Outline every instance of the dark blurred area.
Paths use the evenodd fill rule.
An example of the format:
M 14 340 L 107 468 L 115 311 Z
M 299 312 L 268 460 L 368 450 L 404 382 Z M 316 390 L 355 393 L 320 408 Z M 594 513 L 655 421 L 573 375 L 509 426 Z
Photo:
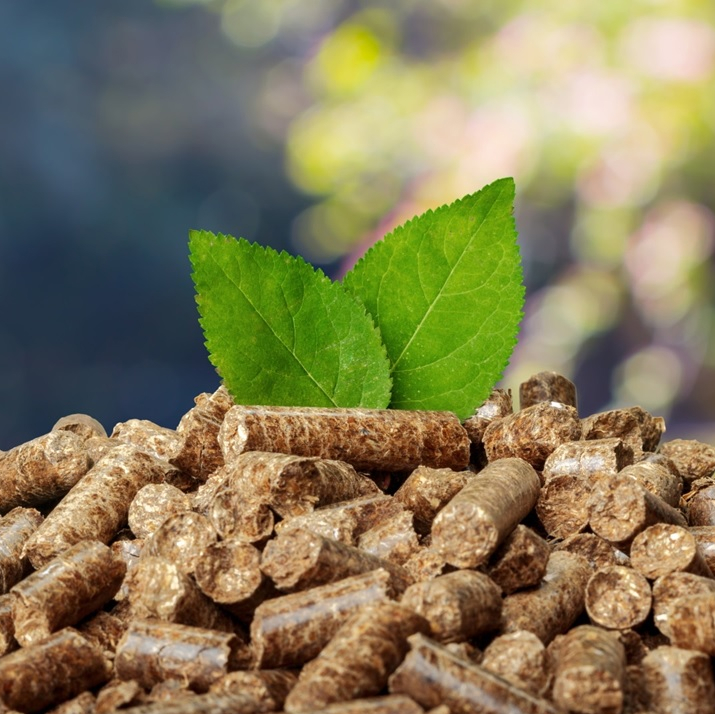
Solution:
M 475 3 L 471 0 L 173 0 L 105 2 L 4 0 L 0 5 L 0 296 L 4 309 L 0 329 L 0 448 L 6 449 L 47 431 L 58 418 L 71 412 L 89 412 L 110 430 L 117 421 L 142 417 L 173 428 L 199 392 L 215 390 L 219 380 L 207 358 L 195 308 L 187 247 L 189 228 L 220 231 L 300 254 L 338 278 L 364 248 L 403 220 L 474 191 L 502 175 L 516 177 L 516 213 L 528 298 L 520 340 L 502 384 L 517 392 L 519 382 L 541 369 L 561 372 L 576 382 L 581 414 L 636 403 L 667 419 L 667 436 L 715 440 L 715 8 L 709 0 L 568 2 L 558 0 Z

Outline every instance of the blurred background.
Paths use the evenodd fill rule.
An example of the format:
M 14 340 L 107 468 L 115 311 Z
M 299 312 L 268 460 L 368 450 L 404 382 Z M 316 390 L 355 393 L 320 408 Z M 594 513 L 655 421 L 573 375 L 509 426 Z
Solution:
M 302 255 L 338 279 L 368 244 L 414 214 L 454 200 L 501 176 L 514 176 L 527 299 L 521 339 L 501 385 L 513 388 L 539 369 L 560 371 L 577 383 L 581 415 L 636 403 L 667 419 L 667 438 L 715 439 L 715 236 L 715 5 L 709 0 L 592 0 L 576 4 L 558 0 L 362 0 L 195 0 L 49 1 L 4 0 L 0 5 L 0 348 L 0 448 L 6 449 L 47 431 L 61 415 L 88 412 L 110 429 L 116 422 L 140 417 L 174 428 L 197 394 L 217 387 L 198 323 L 186 250 L 190 227 L 225 232 Z

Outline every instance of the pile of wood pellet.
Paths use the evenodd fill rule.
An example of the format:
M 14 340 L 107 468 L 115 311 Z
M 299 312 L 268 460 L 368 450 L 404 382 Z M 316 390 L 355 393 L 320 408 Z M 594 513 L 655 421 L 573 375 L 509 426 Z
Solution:
M 543 372 L 520 385 L 520 411 L 513 412 L 511 394 L 498 388 L 465 424 L 449 413 L 236 406 L 224 388 L 199 397 L 174 431 L 139 419 L 118 424 L 110 435 L 86 414 L 64 417 L 49 432 L 0 456 L 0 712 L 234 714 L 323 711 L 334 714 L 497 713 L 715 712 L 715 683 L 710 659 L 715 653 L 715 447 L 693 440 L 661 441 L 665 423 L 638 407 L 578 417 L 574 384 L 558 374 Z

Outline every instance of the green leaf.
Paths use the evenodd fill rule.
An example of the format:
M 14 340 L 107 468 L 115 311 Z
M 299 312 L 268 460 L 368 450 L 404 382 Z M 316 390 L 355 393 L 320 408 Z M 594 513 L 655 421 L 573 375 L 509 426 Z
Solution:
M 323 406 L 386 408 L 390 398 L 389 363 L 378 332 L 364 309 L 343 288 L 299 258 L 238 239 L 203 231 L 191 231 L 189 244 L 201 324 L 211 360 L 236 400 L 245 404 Z
M 379 328 L 390 359 L 393 382 L 392 407 L 407 409 L 440 409 L 453 411 L 461 418 L 466 418 L 487 398 L 491 389 L 502 375 L 515 345 L 524 301 L 521 265 L 512 210 L 515 190 L 513 179 L 501 179 L 452 204 L 412 219 L 375 244 L 344 278 L 343 285 L 361 300 Z

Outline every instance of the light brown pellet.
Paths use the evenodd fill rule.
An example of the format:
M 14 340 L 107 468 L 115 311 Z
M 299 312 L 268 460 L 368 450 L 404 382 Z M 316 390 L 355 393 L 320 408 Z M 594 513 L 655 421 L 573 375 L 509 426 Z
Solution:
M 540 402 L 501 419 L 493 421 L 486 429 L 483 438 L 486 454 L 490 462 L 500 459 L 512 457 L 521 458 L 538 470 L 542 469 L 548 456 L 561 444 L 581 438 L 581 424 L 575 408 L 556 402 Z
M 458 570 L 427 581 L 416 583 L 407 588 L 400 601 L 405 606 L 420 614 L 429 622 L 431 635 L 437 640 L 445 643 L 463 641 L 484 633 L 499 629 L 501 622 L 502 600 L 500 589 L 486 574 L 470 570 Z
M 514 685 L 538 697 L 545 695 L 551 683 L 551 675 L 546 648 L 541 640 L 530 631 L 519 630 L 514 632 L 498 636 L 491 641 L 484 651 L 481 666 Z
M 0 659 L 0 698 L 7 708 L 25 712 L 37 712 L 60 703 L 105 682 L 109 675 L 108 668 L 100 650 L 90 643 L 72 628 L 65 628 L 38 643 L 18 650 Z
M 80 413 L 76 413 L 61 417 L 53 426 L 51 431 L 68 431 L 76 434 L 86 441 L 87 440 L 94 437 L 107 437 L 107 433 L 102 424 L 97 420 L 89 415 Z
M 606 438 L 583 441 L 572 441 L 564 443 L 557 447 L 545 461 L 542 475 L 544 482 L 559 476 L 577 476 L 592 480 L 601 476 L 610 476 L 614 475 L 627 466 L 633 463 L 633 449 L 619 438 Z
M 167 461 L 174 456 L 178 449 L 181 441 L 181 436 L 174 430 L 160 426 L 148 420 L 131 419 L 125 422 L 121 422 L 115 425 L 110 438 L 120 442 L 132 445 L 138 449 L 154 456 L 159 459 Z
M 545 573 L 548 560 L 551 552 L 548 543 L 533 530 L 520 523 L 506 539 L 494 555 L 488 567 L 487 571 L 492 580 L 498 585 L 505 594 L 510 594 L 518 590 L 538 585 Z
M 95 695 L 90 691 L 86 691 L 50 710 L 49 714 L 95 714 Z
M 586 587 L 585 604 L 587 612 L 592 622 L 608 629 L 626 629 L 636 627 L 644 622 L 651 610 L 652 596 L 650 584 L 644 576 L 631 568 L 623 566 L 608 566 L 597 571 L 591 576 Z
M 388 681 L 390 692 L 406 694 L 425 708 L 447 705 L 452 714 L 526 714 L 558 714 L 558 710 L 545 699 L 537 697 L 505 680 L 479 665 L 471 663 L 452 653 L 445 647 L 420 634 L 409 637 L 410 651 Z
M 524 629 L 535 634 L 547 645 L 556 635 L 565 632 L 575 621 L 583 611 L 586 584 L 592 571 L 586 560 L 580 556 L 566 552 L 553 552 L 549 559 L 545 576 L 538 587 L 518 592 L 504 598 L 502 616 L 502 634 Z
M 449 565 L 442 554 L 429 547 L 423 547 L 416 552 L 405 562 L 404 567 L 411 577 L 413 581 L 418 582 L 434 578 L 454 569 Z
M 594 570 L 613 565 L 626 565 L 630 562 L 628 556 L 617 550 L 609 543 L 599 536 L 593 533 L 579 533 L 568 537 L 554 546 L 554 550 L 571 552 L 583 556 L 589 563 Z
M 0 456 L 0 513 L 4 513 L 18 506 L 38 506 L 62 497 L 81 479 L 91 466 L 91 460 L 84 446 L 85 440 L 80 436 L 69 431 L 60 430 L 50 432 L 23 444 Z
M 537 474 L 529 464 L 518 458 L 505 458 L 491 463 L 476 477 L 469 480 L 467 484 L 439 513 L 434 521 L 432 529 L 432 547 L 443 555 L 448 562 L 457 567 L 476 567 L 487 561 L 514 528 L 533 509 L 539 494 L 540 483 Z
M 192 509 L 189 496 L 179 489 L 167 483 L 152 483 L 142 487 L 133 498 L 128 511 L 128 525 L 136 538 L 145 538 L 151 535 L 169 516 Z
M 715 685 L 710 659 L 703 653 L 671 646 L 662 646 L 648 653 L 642 663 L 643 680 L 646 702 L 653 714 L 672 714 L 676 713 L 699 714 L 713 714 L 715 710 Z
M 8 592 L 11 587 L 22 579 L 29 571 L 29 563 L 23 555 L 24 546 L 31 535 L 39 526 L 44 518 L 36 509 L 16 507 L 0 519 L 0 594 Z
M 674 439 L 661 444 L 659 452 L 672 460 L 675 464 L 686 485 L 700 478 L 710 477 L 715 470 L 715 447 L 697 440 Z
M 592 481 L 580 475 L 561 475 L 551 477 L 541 489 L 536 506 L 536 513 L 547 534 L 554 538 L 564 538 L 582 532 L 588 527 L 590 510 L 589 505 L 592 492 Z
M 125 600 L 128 594 L 127 580 L 129 572 L 138 564 L 142 551 L 144 542 L 143 538 L 133 540 L 115 540 L 110 546 L 113 552 L 124 561 L 126 568 L 126 572 L 124 580 L 114 597 L 115 601 L 120 601 Z
M 555 642 L 556 659 L 552 694 L 554 702 L 565 710 L 582 714 L 619 714 L 623 711 L 626 660 L 625 649 L 615 634 L 594 626 L 584 625 L 572 629 Z
M 413 516 L 412 512 L 405 510 L 389 519 L 382 522 L 360 535 L 357 544 L 360 549 L 375 556 L 402 566 L 420 547 L 419 541 L 413 525 Z
M 395 596 L 387 571 L 380 569 L 308 590 L 267 600 L 257 607 L 251 625 L 251 641 L 255 659 L 254 667 L 262 669 L 299 666 L 316 656 L 348 618 L 364 606 L 370 603 L 386 601 Z
M 283 532 L 268 542 L 263 552 L 261 570 L 272 579 L 278 589 L 285 591 L 300 590 L 332 582 L 348 576 L 383 568 L 389 572 L 396 590 L 401 591 L 411 584 L 412 580 L 406 570 L 400 566 L 365 552 L 357 548 L 319 535 L 305 529 L 294 529 Z
M 683 483 L 679 475 L 675 475 L 662 465 L 649 461 L 641 461 L 621 469 L 621 475 L 628 475 L 633 477 L 650 492 L 657 496 L 670 506 L 677 509 L 679 506 L 682 493 Z
M 557 402 L 577 408 L 576 388 L 573 382 L 564 376 L 555 372 L 543 371 L 532 376 L 520 385 L 519 389 L 520 407 L 522 409 L 541 402 Z
M 675 571 L 660 577 L 655 581 L 652 588 L 653 600 L 653 616 L 654 624 L 662 634 L 669 638 L 671 637 L 670 620 L 675 609 L 677 618 L 678 599 L 685 596 L 706 593 L 715 593 L 715 580 L 709 577 L 705 577 L 686 572 L 679 572 Z
M 684 527 L 659 522 L 647 528 L 634 538 L 630 551 L 631 565 L 648 578 L 654 579 L 675 571 L 689 572 L 707 577 L 712 577 L 712 573 L 697 545 L 695 537 Z
M 161 481 L 169 465 L 126 444 L 115 448 L 94 465 L 49 514 L 25 545 L 25 553 L 35 568 L 41 567 L 58 554 L 80 540 L 95 539 L 108 544 L 126 522 L 130 503 L 138 490 L 144 485 Z
M 402 660 L 408 649 L 407 638 L 417 632 L 428 633 L 429 626 L 425 619 L 409 609 L 392 602 L 383 602 L 365 606 L 342 625 L 318 656 L 303 667 L 295 686 L 288 695 L 285 702 L 285 711 L 290 713 L 311 711 L 335 703 L 361 697 L 376 696 L 387 684 L 388 678 Z
M 233 461 L 239 454 L 249 451 L 271 451 L 347 462 L 359 471 L 410 471 L 421 465 L 439 468 L 465 469 L 469 461 L 469 437 L 455 415 L 449 412 L 394 410 L 346 409 L 328 409 L 312 407 L 266 407 L 234 406 L 225 416 L 219 436 L 219 441 L 227 462 Z
M 167 679 L 178 679 L 187 683 L 190 688 L 199 692 L 206 692 L 211 684 L 226 674 L 233 654 L 239 644 L 235 636 L 229 633 L 165 622 L 145 620 L 134 620 L 128 627 L 117 647 L 115 659 L 115 673 L 122 680 L 136 680 L 143 687 L 148 688 Z

